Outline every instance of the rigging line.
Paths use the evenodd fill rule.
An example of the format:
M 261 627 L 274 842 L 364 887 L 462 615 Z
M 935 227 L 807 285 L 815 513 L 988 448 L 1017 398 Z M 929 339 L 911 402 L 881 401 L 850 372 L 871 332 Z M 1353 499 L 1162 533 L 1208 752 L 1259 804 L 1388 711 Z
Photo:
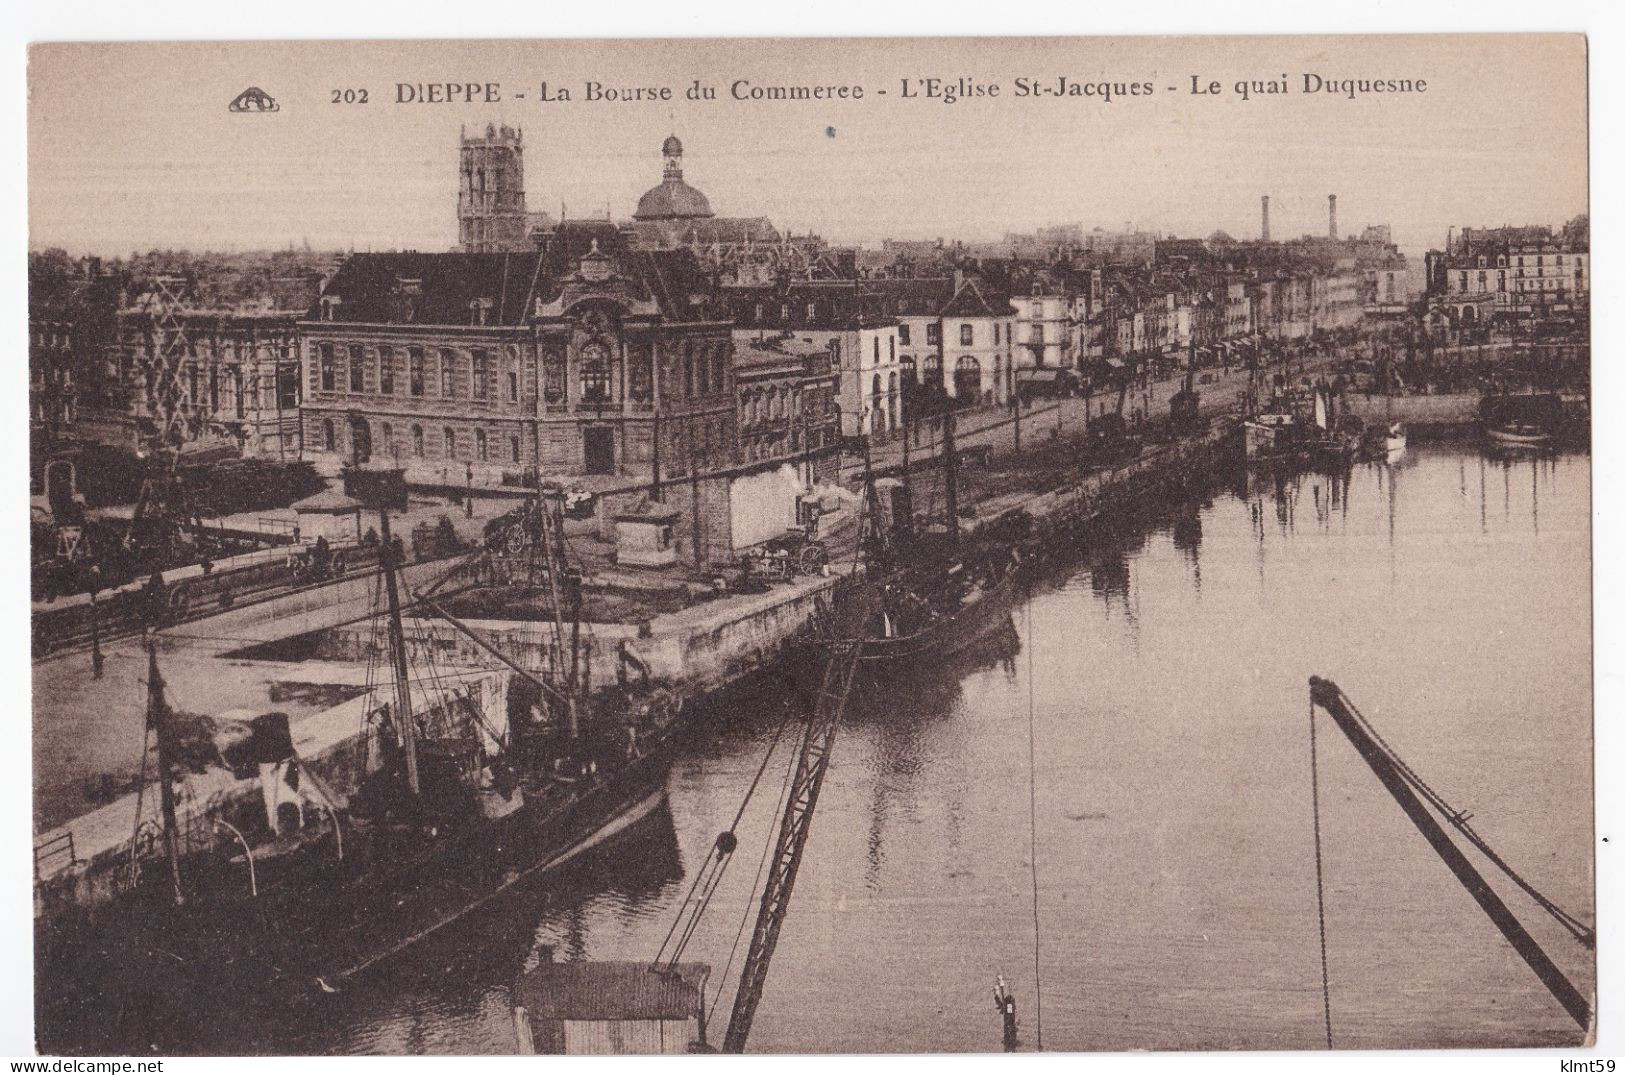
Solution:
M 708 1025 L 713 1022 L 727 984 L 731 968 L 746 928 L 751 920 L 752 901 L 748 898 L 744 903 L 739 926 L 722 973 L 718 978 L 718 988 L 707 1017 Z M 770 824 L 766 827 L 762 854 L 749 893 L 755 893 L 761 889 L 763 873 L 777 842 L 777 827 Z M 787 766 L 779 797 L 771 817 L 781 817 L 793 785 L 793 778 L 796 768 L 796 759 L 792 758 Z
M 1388 756 L 1407 783 L 1411 785 L 1444 816 L 1445 820 L 1477 848 L 1513 882 L 1583 945 L 1589 948 L 1594 947 L 1594 931 L 1580 919 L 1565 910 L 1536 889 L 1499 856 L 1468 822 L 1466 814 L 1452 806 L 1401 758 L 1343 692 L 1339 691 L 1344 703 L 1359 723 Z
M 719 841 L 714 860 L 714 870 L 703 888 L 701 896 L 689 921 L 673 952 L 669 963 L 677 962 L 696 930 L 719 886 L 732 857 L 733 849 L 723 850 Z M 781 723 L 734 819 L 727 832 L 731 835 L 737 827 L 747 805 L 751 798 L 784 731 L 788 727 L 793 710 L 787 709 L 785 718 Z M 738 841 L 733 841 L 735 848 Z
M 1042 1052 L 1042 991 L 1040 967 L 1041 942 L 1040 937 L 1039 894 L 1036 836 L 1036 737 L 1032 609 L 1030 600 L 1025 607 L 1026 629 L 1029 736 L 1029 829 L 1030 841 L 1029 854 L 1032 885 L 1032 898 L 1034 933 L 1034 951 L 1036 1045 L 1038 1050 Z
M 1323 1006 L 1327 1050 L 1333 1049 L 1332 1029 L 1329 994 L 1329 977 L 1325 915 L 1323 863 L 1318 786 L 1318 755 L 1316 735 L 1315 706 L 1311 697 L 1309 717 L 1312 807 L 1315 856 L 1316 882 Z
M 669 963 L 676 963 L 686 946 L 718 885 L 732 851 L 723 851 L 719 843 L 714 843 L 705 863 L 696 874 L 694 881 L 652 963 L 659 964 L 691 903 L 696 908 L 673 949 Z M 732 834 L 737 827 L 795 711 L 787 706 L 785 716 L 781 721 L 744 796 L 733 820 L 725 832 Z M 699 900 L 695 902 L 695 893 L 701 889 L 702 881 L 706 881 L 704 892 Z

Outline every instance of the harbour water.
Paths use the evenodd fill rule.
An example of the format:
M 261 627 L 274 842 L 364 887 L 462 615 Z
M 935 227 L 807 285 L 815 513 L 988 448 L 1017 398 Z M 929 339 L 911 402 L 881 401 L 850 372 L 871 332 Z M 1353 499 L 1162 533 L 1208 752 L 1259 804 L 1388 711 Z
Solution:
M 1144 524 L 1092 539 L 1075 566 L 1038 585 L 985 652 L 912 680 L 863 683 L 844 722 L 750 1045 L 765 1052 L 999 1050 L 992 984 L 1002 972 L 1019 998 L 1022 1045 L 1052 1050 L 1324 1048 L 1325 1037 L 1311 805 L 1308 676 L 1332 677 L 1421 776 L 1459 808 L 1503 857 L 1558 904 L 1592 921 L 1589 458 L 1581 453 L 1494 459 L 1463 443 L 1417 446 L 1391 463 L 1356 464 L 1349 476 L 1237 477 L 1190 503 L 1164 505 Z M 548 945 L 559 959 L 648 960 L 659 946 L 717 832 L 730 821 L 783 715 L 784 691 L 765 681 L 715 715 L 670 774 L 667 803 L 628 840 L 595 851 L 564 881 L 523 887 L 341 990 L 229 1032 L 239 1048 L 281 1052 L 509 1052 L 513 1045 L 508 983 Z M 1341 1048 L 1573 1044 L 1581 1034 L 1433 853 L 1329 719 L 1317 716 L 1329 992 L 1333 1040 Z M 754 912 L 755 880 L 791 751 L 781 744 L 739 829 L 740 849 L 684 959 L 710 962 L 720 996 L 710 1033 L 720 1039 Z M 1582 993 L 1595 987 L 1593 958 L 1498 874 L 1491 881 Z

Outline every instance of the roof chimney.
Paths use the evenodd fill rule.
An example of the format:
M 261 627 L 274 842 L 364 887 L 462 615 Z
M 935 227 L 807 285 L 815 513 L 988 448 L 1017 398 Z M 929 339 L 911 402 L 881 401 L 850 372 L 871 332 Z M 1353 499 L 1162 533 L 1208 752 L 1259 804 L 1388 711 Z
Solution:
M 1337 196 L 1335 193 L 1328 196 L 1329 225 L 1329 239 L 1338 240 L 1337 211 Z
M 1269 195 L 1263 195 L 1261 200 L 1262 210 L 1262 218 L 1261 241 L 1266 242 L 1270 241 L 1269 212 Z

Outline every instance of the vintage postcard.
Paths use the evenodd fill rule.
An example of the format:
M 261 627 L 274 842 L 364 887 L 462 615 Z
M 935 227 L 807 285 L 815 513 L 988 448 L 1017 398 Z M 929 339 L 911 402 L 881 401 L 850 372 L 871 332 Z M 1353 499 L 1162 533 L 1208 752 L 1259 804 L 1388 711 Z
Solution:
M 30 49 L 27 163 L 35 1043 L 52 1055 L 828 1053 L 1585 1047 L 1595 1026 L 1587 43 L 1581 35 L 1502 36 L 37 43 Z

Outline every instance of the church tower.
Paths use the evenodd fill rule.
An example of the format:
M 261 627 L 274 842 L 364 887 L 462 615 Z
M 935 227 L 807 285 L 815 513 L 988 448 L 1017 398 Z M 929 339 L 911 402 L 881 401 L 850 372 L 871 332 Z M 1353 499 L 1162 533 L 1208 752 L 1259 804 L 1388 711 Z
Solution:
M 506 126 L 487 125 L 482 136 L 461 135 L 458 209 L 460 250 L 467 253 L 517 251 L 528 250 L 524 181 L 522 132 Z

